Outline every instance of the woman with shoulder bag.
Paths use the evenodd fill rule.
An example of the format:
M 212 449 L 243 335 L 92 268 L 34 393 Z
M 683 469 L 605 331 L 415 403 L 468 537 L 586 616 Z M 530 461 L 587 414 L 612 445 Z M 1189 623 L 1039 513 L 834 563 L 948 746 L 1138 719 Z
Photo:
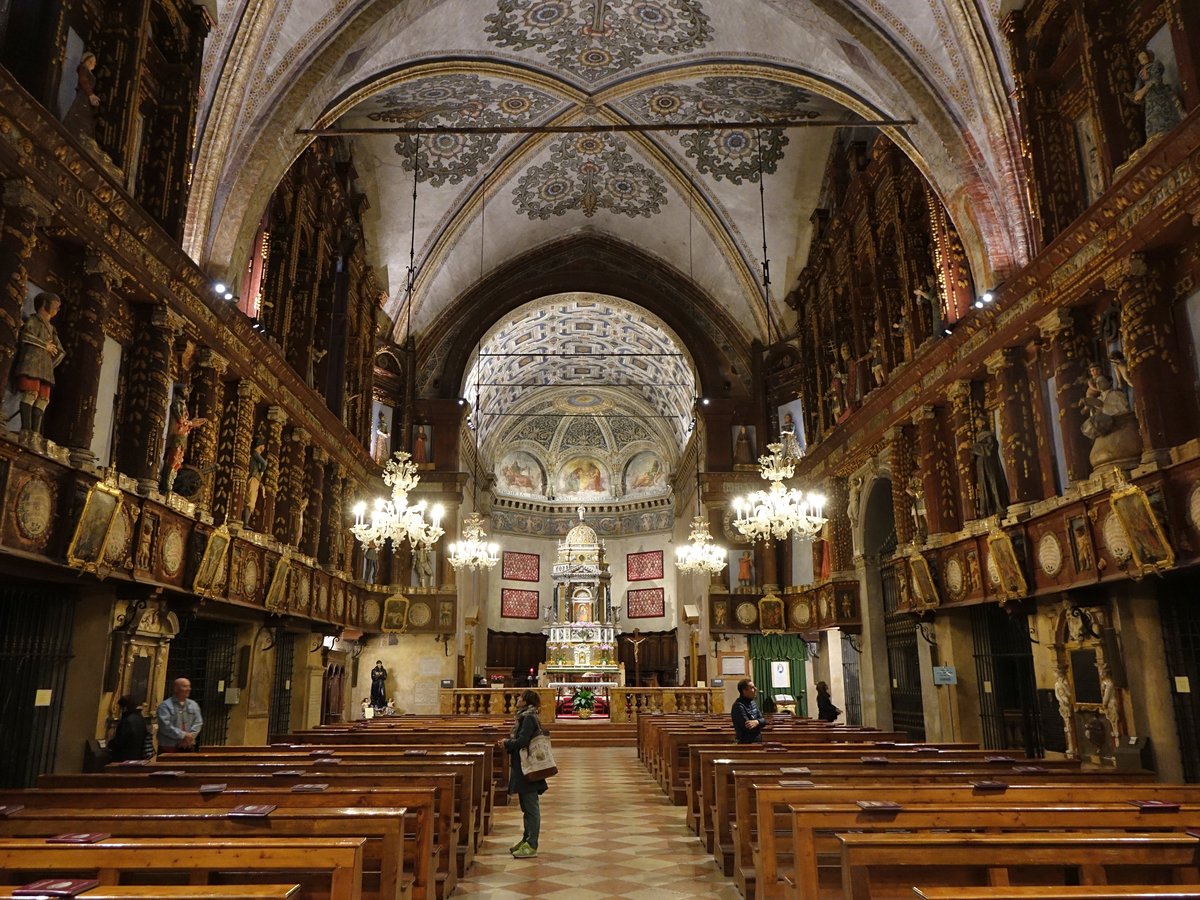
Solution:
M 544 733 L 538 717 L 540 697 L 534 690 L 526 690 L 517 699 L 515 722 L 508 739 L 498 742 L 510 755 L 510 775 L 508 793 L 518 795 L 524 819 L 524 831 L 522 839 L 509 850 L 514 858 L 524 859 L 537 857 L 540 828 L 540 795 L 547 790 L 546 780 L 529 780 L 525 778 L 521 763 L 521 750 L 528 747 L 535 737 Z

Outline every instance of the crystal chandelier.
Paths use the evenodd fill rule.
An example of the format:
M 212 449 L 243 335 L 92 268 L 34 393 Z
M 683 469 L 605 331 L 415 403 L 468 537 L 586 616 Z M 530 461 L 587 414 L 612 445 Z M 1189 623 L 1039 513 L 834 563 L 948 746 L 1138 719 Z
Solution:
M 395 548 L 406 539 L 415 548 L 419 545 L 430 546 L 445 533 L 439 524 L 445 511 L 439 503 L 430 510 L 431 522 L 425 519 L 426 504 L 423 500 L 410 507 L 407 496 L 420 482 L 416 464 L 411 461 L 410 454 L 404 451 L 396 451 L 384 467 L 383 481 L 391 488 L 391 499 L 376 498 L 367 522 L 367 502 L 360 501 L 354 508 L 355 523 L 350 530 L 363 545 L 373 544 L 377 547 L 390 540 Z
M 448 560 L 455 570 L 466 569 L 471 570 L 490 569 L 496 566 L 499 560 L 499 545 L 494 542 L 488 542 L 486 533 L 482 527 L 482 518 L 477 512 L 473 512 L 464 519 L 462 537 L 458 542 L 450 545 L 448 549 Z
M 676 568 L 683 574 L 701 574 L 716 575 L 725 568 L 727 561 L 725 549 L 712 543 L 708 525 L 703 515 L 697 515 L 693 520 L 693 526 L 689 538 L 689 544 L 677 547 L 676 552 Z
M 734 525 L 740 533 L 753 542 L 772 539 L 783 541 L 793 532 L 801 539 L 811 539 L 827 521 L 823 516 L 824 496 L 813 492 L 806 493 L 785 487 L 782 482 L 794 475 L 794 460 L 782 456 L 783 444 L 772 443 L 768 445 L 769 454 L 759 458 L 762 477 L 771 483 L 768 491 L 757 491 L 745 498 L 739 497 L 734 502 L 736 517 Z

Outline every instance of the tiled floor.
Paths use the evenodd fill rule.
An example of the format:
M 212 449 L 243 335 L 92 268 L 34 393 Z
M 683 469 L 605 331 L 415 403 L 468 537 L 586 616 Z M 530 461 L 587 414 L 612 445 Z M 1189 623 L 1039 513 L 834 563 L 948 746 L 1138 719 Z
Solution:
M 543 821 L 538 858 L 530 860 L 513 860 L 506 850 L 521 836 L 521 815 L 516 796 L 508 807 L 497 807 L 493 831 L 456 894 L 503 900 L 534 897 L 594 900 L 601 898 L 632 898 L 650 900 L 677 897 L 699 897 L 737 900 L 740 896 L 730 880 L 725 879 L 686 824 L 684 808 L 670 805 L 660 788 L 637 759 L 636 750 L 629 747 L 555 749 L 560 771 L 541 800 Z

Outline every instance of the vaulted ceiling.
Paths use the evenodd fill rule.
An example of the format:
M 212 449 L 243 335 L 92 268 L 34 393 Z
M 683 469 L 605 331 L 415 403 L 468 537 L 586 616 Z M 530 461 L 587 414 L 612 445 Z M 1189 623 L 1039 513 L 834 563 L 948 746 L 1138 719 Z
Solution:
M 991 284 L 1029 257 L 1025 226 L 1020 214 L 1021 170 L 998 35 L 998 0 L 588 0 L 219 0 L 217 29 L 210 39 L 187 239 L 188 250 L 216 276 L 240 268 L 271 190 L 317 128 L 374 129 L 412 125 L 521 126 L 753 120 L 783 116 L 815 122 L 891 119 L 913 122 L 885 129 L 929 176 L 963 235 L 977 283 Z M 808 252 L 810 216 L 819 199 L 833 128 L 797 128 L 782 132 L 724 131 L 585 134 L 442 134 L 415 139 L 388 133 L 349 137 L 361 186 L 369 198 L 366 238 L 373 262 L 386 286 L 397 339 L 410 327 L 419 340 L 444 310 L 511 260 L 571 234 L 594 234 L 625 243 L 694 281 L 740 330 L 739 343 L 767 337 L 768 317 L 760 286 L 759 141 L 776 322 Z M 415 158 L 418 198 L 414 227 L 418 272 L 410 308 L 406 292 Z

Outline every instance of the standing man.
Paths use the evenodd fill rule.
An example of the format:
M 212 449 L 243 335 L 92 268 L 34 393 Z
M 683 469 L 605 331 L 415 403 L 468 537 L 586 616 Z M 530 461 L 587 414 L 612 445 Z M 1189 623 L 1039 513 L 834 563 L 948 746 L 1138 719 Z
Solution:
M 191 687 L 190 681 L 186 678 L 179 678 L 174 681 L 172 696 L 163 700 L 158 707 L 156 716 L 158 725 L 158 749 L 160 754 L 175 752 L 194 752 L 196 748 L 196 739 L 203 725 L 203 719 L 198 704 L 189 698 Z
M 742 679 L 738 684 L 739 697 L 733 704 L 731 713 L 736 743 L 762 743 L 762 729 L 768 723 L 755 700 L 757 692 L 756 687 L 751 679 Z

